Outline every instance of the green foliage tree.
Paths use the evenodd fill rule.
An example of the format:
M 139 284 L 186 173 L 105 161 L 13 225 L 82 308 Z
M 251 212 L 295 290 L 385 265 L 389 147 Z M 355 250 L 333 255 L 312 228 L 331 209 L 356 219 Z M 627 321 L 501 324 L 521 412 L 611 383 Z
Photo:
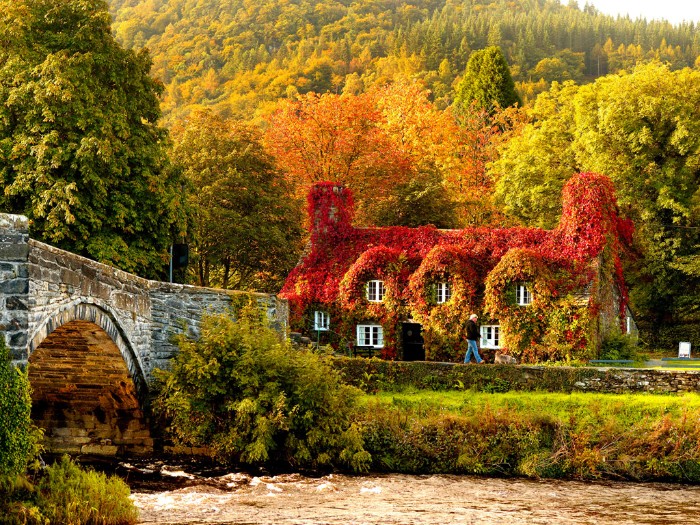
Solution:
M 528 112 L 531 122 L 523 127 L 522 132 L 513 136 L 509 141 L 504 143 L 499 155 L 489 167 L 488 172 L 496 180 L 495 193 L 496 202 L 501 205 L 506 213 L 531 226 L 555 228 L 561 213 L 561 193 L 564 183 L 575 173 L 584 171 L 577 161 L 574 143 L 574 109 L 572 101 L 579 88 L 571 82 L 562 84 L 554 83 L 550 90 L 538 96 L 534 105 Z
M 456 204 L 443 184 L 441 179 L 434 175 L 424 173 L 422 177 L 399 183 L 388 197 L 378 205 L 370 219 L 375 224 L 379 226 L 403 226 L 414 227 L 431 224 L 439 228 L 453 228 L 457 223 Z
M 473 101 L 477 101 L 477 108 L 493 112 L 497 108 L 504 108 L 517 104 L 522 105 L 522 101 L 516 91 L 514 82 L 504 55 L 500 48 L 496 46 L 491 46 L 479 51 L 475 51 L 470 57 L 465 72 L 456 89 L 454 106 L 458 113 L 466 111 L 471 105 Z
M 189 202 L 192 212 L 192 230 L 196 278 L 197 285 L 276 292 L 286 275 L 298 260 L 301 244 L 303 218 L 298 203 L 293 200 L 290 187 L 283 176 L 275 169 L 271 159 L 264 151 L 255 129 L 240 122 L 224 119 L 204 110 L 192 115 L 185 128 L 174 130 L 173 160 L 181 166 L 191 187 Z
M 31 219 L 32 236 L 67 249 L 142 275 L 155 276 L 167 265 L 167 249 L 180 215 L 181 181 L 177 172 L 170 169 L 164 148 L 168 132 L 157 125 L 161 84 L 149 77 L 150 59 L 146 51 L 137 53 L 122 49 L 110 34 L 110 18 L 105 0 L 0 0 L 0 182 L 4 190 L 0 196 L 0 206 L 7 211 L 25 214 Z
M 3 343 L 0 343 L 0 415 L 0 474 L 0 478 L 16 476 L 25 472 L 29 462 L 36 456 L 40 433 L 31 420 L 31 401 L 29 381 L 26 372 L 19 369 L 11 363 L 9 352 Z
M 327 357 L 302 349 L 295 349 L 267 324 L 257 308 L 250 306 L 241 311 L 237 321 L 225 315 L 208 317 L 203 322 L 199 341 L 180 339 L 180 353 L 174 359 L 171 371 L 164 373 L 162 388 L 156 403 L 157 410 L 169 418 L 171 434 L 179 442 L 194 446 L 208 446 L 214 456 L 222 460 L 252 465 L 271 464 L 318 468 L 328 468 L 334 465 L 345 465 L 357 470 L 364 470 L 372 459 L 363 449 L 360 431 L 352 422 L 355 404 L 360 391 L 343 383 Z

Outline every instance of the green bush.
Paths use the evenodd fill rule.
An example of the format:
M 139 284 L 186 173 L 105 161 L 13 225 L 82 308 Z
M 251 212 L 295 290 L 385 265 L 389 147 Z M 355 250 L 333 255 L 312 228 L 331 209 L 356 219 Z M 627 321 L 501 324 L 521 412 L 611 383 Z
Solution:
M 100 525 L 134 525 L 138 519 L 138 511 L 130 498 L 130 491 L 126 483 L 116 476 L 110 476 L 91 470 L 82 470 L 65 455 L 60 461 L 49 467 L 42 474 L 37 484 L 38 491 L 37 506 L 42 514 L 53 524 Z
M 161 373 L 160 391 L 155 404 L 156 410 L 168 419 L 170 434 L 178 444 L 208 448 L 214 456 L 223 461 L 246 464 L 269 464 L 299 467 L 321 468 L 345 465 L 357 470 L 365 469 L 370 459 L 363 447 L 359 429 L 351 421 L 359 391 L 342 383 L 339 374 L 331 365 L 329 356 L 294 348 L 270 327 L 257 308 L 250 307 L 241 311 L 237 322 L 224 315 L 207 317 L 203 320 L 200 340 L 194 341 L 181 338 L 179 342 L 180 351 L 172 362 L 171 371 Z
M 130 499 L 128 486 L 116 477 L 108 479 L 102 474 L 82 471 L 65 457 L 59 464 L 34 473 L 38 481 L 35 486 L 27 476 L 27 469 L 38 456 L 38 443 L 42 433 L 31 422 L 31 402 L 30 387 L 27 373 L 11 365 L 8 349 L 0 342 L 0 439 L 0 525 L 33 525 L 64 524 L 87 525 L 93 524 L 108 525 L 129 525 L 137 522 L 137 511 Z
M 24 473 L 30 461 L 35 458 L 38 451 L 37 444 L 41 434 L 31 422 L 31 402 L 30 387 L 27 373 L 12 365 L 8 351 L 4 344 L 0 341 L 0 415 L 0 477 L 12 477 Z
M 619 331 L 616 333 L 611 333 L 602 341 L 601 348 L 601 359 L 612 360 L 627 360 L 632 359 L 636 360 L 636 351 L 637 349 L 633 339 L 627 334 L 623 334 Z

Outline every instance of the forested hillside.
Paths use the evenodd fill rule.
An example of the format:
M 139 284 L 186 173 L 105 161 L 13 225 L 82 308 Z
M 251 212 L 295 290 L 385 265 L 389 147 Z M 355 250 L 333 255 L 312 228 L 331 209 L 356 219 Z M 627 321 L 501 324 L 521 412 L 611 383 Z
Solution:
M 267 111 L 269 101 L 308 92 L 358 93 L 402 75 L 422 79 L 439 107 L 446 107 L 452 101 L 454 82 L 463 73 L 471 51 L 497 44 L 504 52 L 521 95 L 526 103 L 548 88 L 550 81 L 572 79 L 579 83 L 635 65 L 638 60 L 658 59 L 669 63 L 672 69 L 695 65 L 700 49 L 700 33 L 694 24 L 674 26 L 664 22 L 613 18 L 599 13 L 591 5 L 580 8 L 574 0 L 567 7 L 553 0 L 109 0 L 115 36 L 126 48 L 148 48 L 154 61 L 153 74 L 166 84 L 163 105 L 166 122 L 200 105 L 211 106 L 219 113 L 247 118 Z

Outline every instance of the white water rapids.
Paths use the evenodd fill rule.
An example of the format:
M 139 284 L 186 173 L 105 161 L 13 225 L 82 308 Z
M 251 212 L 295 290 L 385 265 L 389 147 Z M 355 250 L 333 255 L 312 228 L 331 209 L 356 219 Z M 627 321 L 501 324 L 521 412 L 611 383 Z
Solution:
M 293 474 L 259 477 L 239 473 L 203 479 L 183 472 L 169 472 L 172 477 L 182 476 L 184 483 L 178 489 L 150 492 L 144 487 L 134 489 L 131 496 L 140 510 L 140 523 L 164 525 L 204 524 L 347 525 L 381 524 L 386 525 L 473 525 L 508 524 L 519 525 L 558 524 L 625 525 L 700 524 L 700 486 L 650 483 L 590 483 L 563 481 L 542 481 L 438 475 L 429 476 L 387 475 L 351 476 L 334 474 L 316 478 Z

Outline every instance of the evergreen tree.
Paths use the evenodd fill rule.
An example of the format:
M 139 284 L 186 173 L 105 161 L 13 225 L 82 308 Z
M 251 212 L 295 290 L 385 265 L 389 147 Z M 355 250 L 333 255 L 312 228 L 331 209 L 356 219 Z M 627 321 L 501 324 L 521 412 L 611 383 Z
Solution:
M 176 220 L 176 210 L 181 189 L 180 176 L 170 168 L 165 154 L 166 130 L 158 126 L 160 84 L 149 77 L 150 59 L 145 51 L 138 53 L 121 48 L 110 33 L 110 17 L 104 0 L 0 0 L 0 182 L 4 190 L 0 196 L 0 206 L 3 210 L 27 215 L 31 219 L 32 236 L 74 252 L 147 276 L 156 276 L 167 264 L 167 250 Z
M 458 113 L 464 112 L 471 104 L 473 100 L 477 101 L 477 107 L 492 112 L 498 107 L 503 108 L 516 104 L 523 105 L 516 91 L 507 62 L 500 48 L 496 46 L 491 46 L 475 52 L 469 58 L 464 76 L 457 87 L 454 105 Z

